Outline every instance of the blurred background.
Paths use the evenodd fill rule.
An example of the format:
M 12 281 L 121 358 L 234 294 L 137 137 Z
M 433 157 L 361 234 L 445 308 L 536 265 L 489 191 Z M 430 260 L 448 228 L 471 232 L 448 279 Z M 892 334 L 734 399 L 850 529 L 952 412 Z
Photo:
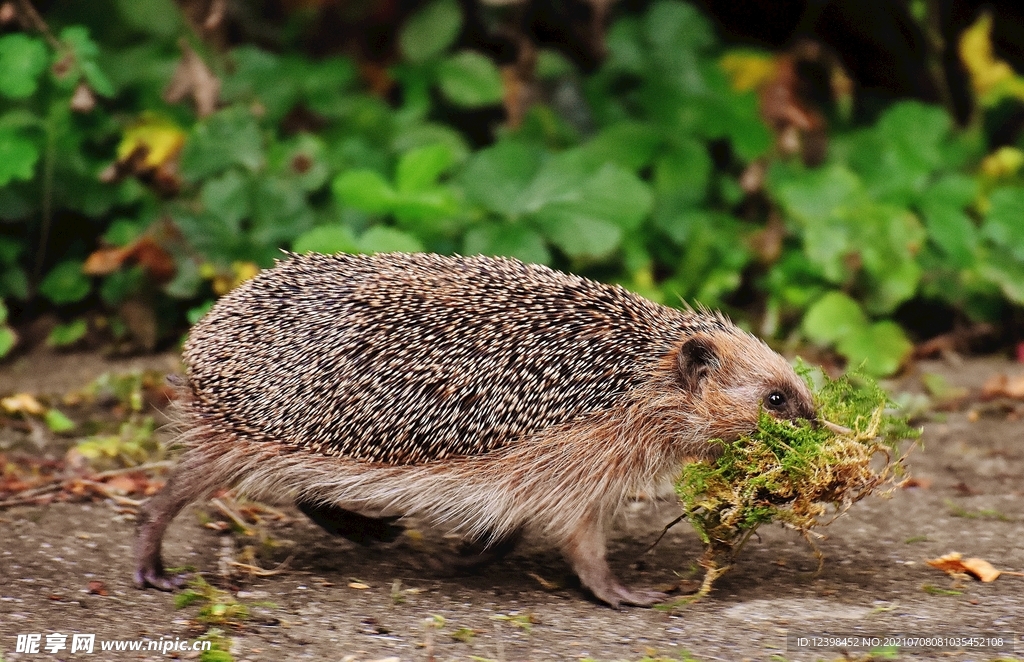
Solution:
M 1021 3 L 956 0 L 829 1 L 527 0 L 10 0 L 0 6 L 0 355 L 10 357 L 47 347 L 126 353 L 172 348 L 215 298 L 290 251 L 421 251 L 514 256 L 622 285 L 667 305 L 699 304 L 724 310 L 745 327 L 782 347 L 816 348 L 818 360 L 890 376 L 916 357 L 976 351 L 1024 352 L 1024 37 Z

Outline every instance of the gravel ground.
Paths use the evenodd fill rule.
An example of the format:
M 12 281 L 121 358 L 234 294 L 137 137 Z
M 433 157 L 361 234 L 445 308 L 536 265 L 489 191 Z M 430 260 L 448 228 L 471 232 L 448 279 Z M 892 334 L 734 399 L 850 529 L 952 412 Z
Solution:
M 1000 569 L 1024 571 L 1024 425 L 1010 409 L 989 403 L 933 416 L 925 425 L 924 448 L 910 456 L 911 473 L 923 486 L 899 490 L 892 499 L 867 498 L 828 528 L 820 547 L 826 558 L 822 568 L 799 535 L 769 527 L 747 545 L 738 565 L 721 578 L 709 598 L 672 613 L 648 609 L 611 610 L 586 597 L 557 553 L 527 540 L 509 556 L 468 575 L 451 575 L 437 562 L 455 543 L 427 531 L 370 549 L 328 536 L 287 505 L 288 519 L 264 527 L 272 543 L 260 557 L 265 567 L 291 557 L 286 571 L 271 577 L 236 579 L 239 600 L 251 606 L 252 618 L 224 630 L 235 660 L 460 661 L 638 660 L 646 655 L 683 656 L 685 651 L 698 660 L 835 660 L 842 653 L 787 647 L 787 635 L 853 633 L 870 636 L 979 636 L 996 633 L 1015 639 L 1016 652 L 900 649 L 898 659 L 973 660 L 1024 659 L 1024 577 L 1004 576 L 991 583 L 969 582 L 947 595 L 952 581 L 923 562 L 954 550 L 986 559 Z M 199 604 L 176 610 L 172 594 L 136 590 L 130 585 L 132 516 L 106 503 L 64 503 L 0 510 L 0 660 L 166 660 L 170 656 L 152 652 L 16 653 L 17 634 L 92 633 L 98 641 L 138 639 L 193 640 L 206 629 L 195 622 Z M 612 565 L 627 583 L 658 586 L 688 575 L 702 547 L 686 523 L 674 528 L 649 554 L 644 552 L 677 511 L 671 502 L 638 501 L 625 507 L 612 548 Z M 151 357 L 133 362 L 108 362 L 96 356 L 33 356 L 0 370 L 0 396 L 15 392 L 62 393 L 81 386 L 102 371 L 143 367 L 173 369 L 174 357 Z M 194 565 L 216 584 L 219 559 L 253 541 L 202 527 L 201 513 L 213 511 L 204 503 L 179 515 L 165 539 L 165 560 L 172 565 Z M 1024 373 L 1022 366 L 997 359 L 973 359 L 955 366 L 939 362 L 918 365 L 900 387 L 920 390 L 920 374 L 930 371 L 976 391 L 992 373 Z M 89 583 L 99 581 L 106 596 L 90 592 Z M 197 653 L 179 652 L 179 659 L 194 659 Z M 6 433 L 0 446 L 17 443 Z

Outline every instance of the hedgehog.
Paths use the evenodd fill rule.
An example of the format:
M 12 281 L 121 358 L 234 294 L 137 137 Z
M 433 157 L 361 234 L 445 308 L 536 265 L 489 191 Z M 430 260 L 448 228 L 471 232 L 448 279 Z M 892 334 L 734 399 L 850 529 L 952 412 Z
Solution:
M 140 509 L 135 547 L 134 583 L 170 591 L 182 578 L 165 574 L 160 549 L 167 525 L 183 507 L 218 488 L 231 486 L 257 498 L 288 496 L 324 528 L 358 541 L 394 539 L 397 518 L 415 517 L 487 547 L 528 531 L 561 551 L 584 587 L 607 605 L 650 606 L 665 595 L 624 585 L 610 569 L 605 552 L 611 520 L 622 502 L 640 493 L 655 493 L 676 478 L 687 461 L 713 460 L 725 443 L 754 430 L 762 410 L 782 419 L 815 419 L 809 388 L 783 357 L 719 313 L 660 305 L 622 288 L 509 258 L 389 253 L 372 255 L 290 255 L 221 298 L 192 329 L 182 352 L 187 372 L 179 387 L 180 442 L 185 449 L 164 487 Z

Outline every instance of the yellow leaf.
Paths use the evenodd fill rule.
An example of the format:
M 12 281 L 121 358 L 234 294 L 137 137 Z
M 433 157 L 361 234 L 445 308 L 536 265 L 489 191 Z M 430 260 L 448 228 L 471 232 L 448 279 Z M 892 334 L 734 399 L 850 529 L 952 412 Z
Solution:
M 145 156 L 141 163 L 148 168 L 157 168 L 176 156 L 184 144 L 185 132 L 171 121 L 152 112 L 143 112 L 137 121 L 128 127 L 117 150 L 117 161 L 124 162 L 138 150 L 145 150 Z
M 225 294 L 244 282 L 256 276 L 260 270 L 259 266 L 253 262 L 236 261 L 232 264 L 230 273 L 218 272 L 213 264 L 205 264 L 201 266 L 200 273 L 203 277 L 211 280 L 211 287 L 218 296 Z
M 775 59 L 769 55 L 745 52 L 731 52 L 722 57 L 720 65 L 730 78 L 732 88 L 736 91 L 743 92 L 756 89 L 764 85 L 775 75 L 776 65 Z
M 1024 152 L 1017 148 L 1009 146 L 1003 146 L 983 159 L 980 165 L 981 172 L 989 179 L 1001 179 L 1011 177 L 1017 173 L 1024 164 Z
M 47 409 L 33 396 L 27 393 L 20 393 L 0 400 L 0 406 L 10 414 L 18 413 L 22 413 L 39 416 L 43 415 Z
M 1006 97 L 1014 97 L 1024 100 L 1024 79 L 1018 76 L 1009 64 L 996 58 L 991 41 L 992 17 L 990 13 L 983 13 L 974 24 L 962 33 L 959 43 L 959 51 L 960 57 L 969 73 L 974 90 L 984 104 L 991 105 Z

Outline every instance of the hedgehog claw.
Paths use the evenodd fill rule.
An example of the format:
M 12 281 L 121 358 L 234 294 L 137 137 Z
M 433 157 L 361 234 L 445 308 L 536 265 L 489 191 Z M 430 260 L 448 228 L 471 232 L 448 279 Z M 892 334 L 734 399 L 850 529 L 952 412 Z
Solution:
M 152 587 L 164 591 L 172 591 L 184 585 L 188 578 L 187 575 L 182 574 L 176 575 L 166 575 L 160 563 L 156 564 L 142 564 L 136 568 L 133 577 L 134 582 L 137 588 L 144 589 L 148 587 Z
M 656 603 L 663 601 L 668 598 L 667 594 L 658 591 L 642 589 L 630 590 L 623 586 L 616 586 L 615 591 L 621 599 L 623 603 L 633 606 L 648 607 Z

